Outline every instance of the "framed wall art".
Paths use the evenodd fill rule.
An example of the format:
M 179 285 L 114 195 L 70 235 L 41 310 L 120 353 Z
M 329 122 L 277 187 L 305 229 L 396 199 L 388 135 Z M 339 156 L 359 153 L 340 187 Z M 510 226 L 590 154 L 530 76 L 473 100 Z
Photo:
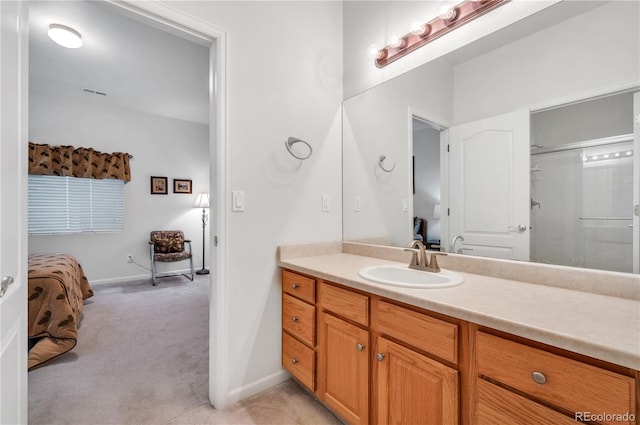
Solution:
M 168 194 L 168 178 L 166 177 L 155 176 L 151 176 L 150 181 L 150 194 Z
M 191 194 L 192 192 L 192 180 L 182 179 L 173 179 L 173 192 L 176 193 Z

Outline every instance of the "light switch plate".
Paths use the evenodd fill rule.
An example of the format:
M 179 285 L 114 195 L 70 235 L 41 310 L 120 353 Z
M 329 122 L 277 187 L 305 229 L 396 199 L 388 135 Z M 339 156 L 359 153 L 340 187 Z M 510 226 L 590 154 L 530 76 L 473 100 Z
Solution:
M 361 196 L 355 196 L 354 199 L 354 212 L 360 212 L 361 210 Z
M 233 191 L 232 194 L 232 211 L 235 212 L 244 212 L 245 210 L 245 195 L 244 191 Z
M 325 212 L 330 212 L 330 196 L 326 194 L 323 194 L 322 197 L 322 211 Z
M 408 199 L 404 198 L 402 200 L 402 211 L 404 212 L 408 212 Z

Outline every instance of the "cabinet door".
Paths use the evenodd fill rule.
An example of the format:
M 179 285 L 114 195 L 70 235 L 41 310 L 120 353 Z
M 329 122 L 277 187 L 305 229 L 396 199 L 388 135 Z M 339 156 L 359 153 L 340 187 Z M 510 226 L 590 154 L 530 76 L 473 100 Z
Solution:
M 457 371 L 412 350 L 383 338 L 378 338 L 375 366 L 375 379 L 377 403 L 377 424 L 404 424 L 453 425 L 458 424 L 459 410 L 459 388 Z
M 322 311 L 319 316 L 318 337 L 318 395 L 323 401 L 349 424 L 368 424 L 369 374 L 369 335 L 368 331 L 337 318 Z

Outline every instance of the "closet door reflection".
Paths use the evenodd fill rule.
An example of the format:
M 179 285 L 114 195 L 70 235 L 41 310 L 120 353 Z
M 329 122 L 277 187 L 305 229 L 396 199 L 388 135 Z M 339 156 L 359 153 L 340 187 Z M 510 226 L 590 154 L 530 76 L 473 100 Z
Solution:
M 583 142 L 564 146 L 552 152 L 538 153 L 532 152 L 531 187 L 531 252 L 532 260 L 546 263 L 624 272 L 633 272 L 633 155 L 633 139 L 631 135 L 592 142 Z

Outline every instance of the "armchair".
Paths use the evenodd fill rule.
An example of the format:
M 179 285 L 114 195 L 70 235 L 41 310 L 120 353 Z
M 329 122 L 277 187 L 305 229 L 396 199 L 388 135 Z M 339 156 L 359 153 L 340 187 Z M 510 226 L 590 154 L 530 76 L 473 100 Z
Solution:
M 181 275 L 186 277 L 193 281 L 194 275 L 191 247 L 191 241 L 184 238 L 184 232 L 177 230 L 171 230 L 169 231 L 152 231 L 150 234 L 149 246 L 150 252 L 152 283 L 154 287 L 158 278 Z M 160 275 L 156 272 L 156 262 L 173 262 L 189 260 L 190 266 L 190 275 L 185 273 L 164 273 Z

